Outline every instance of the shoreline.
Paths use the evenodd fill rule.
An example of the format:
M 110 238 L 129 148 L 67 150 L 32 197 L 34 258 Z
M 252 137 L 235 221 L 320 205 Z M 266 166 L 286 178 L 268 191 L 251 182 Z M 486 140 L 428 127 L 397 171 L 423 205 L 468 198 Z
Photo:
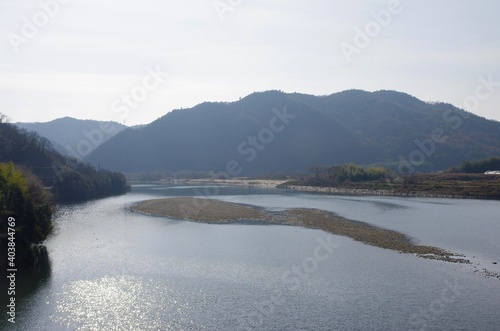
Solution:
M 207 178 L 205 179 L 175 179 L 161 180 L 160 183 L 163 184 L 203 184 L 228 185 L 243 186 L 265 188 L 274 188 L 287 182 L 289 180 L 277 180 L 255 179 L 223 179 Z
M 469 199 L 492 200 L 491 198 L 486 198 L 475 196 L 466 196 L 454 194 L 441 194 L 421 192 L 416 191 L 410 192 L 400 192 L 393 190 L 358 188 L 350 188 L 300 185 L 285 185 L 290 180 L 244 179 L 215 179 L 210 178 L 206 179 L 172 179 L 159 181 L 162 184 L 176 184 L 199 185 L 205 185 L 209 184 L 216 185 L 229 185 L 264 188 L 271 189 L 271 188 L 295 191 L 336 195 L 351 196 L 379 196 L 411 198 L 428 198 L 451 199 Z
M 307 192 L 320 193 L 324 193 L 336 195 L 368 196 L 379 196 L 402 197 L 410 197 L 433 198 L 463 199 L 476 199 L 475 197 L 471 197 L 455 195 L 451 195 L 435 194 L 419 192 L 398 192 L 391 190 L 382 190 L 364 189 L 344 188 L 330 187 L 312 186 L 290 185 L 283 185 L 278 189 L 284 189 Z
M 456 263 L 470 264 L 471 262 L 460 255 L 446 251 L 438 247 L 419 245 L 415 243 L 407 236 L 399 232 L 374 226 L 367 223 L 347 219 L 332 213 L 316 209 L 294 208 L 279 212 L 273 212 L 242 204 L 231 203 L 213 199 L 185 197 L 176 198 L 165 198 L 140 201 L 129 208 L 133 211 L 152 216 L 160 216 L 183 220 L 206 223 L 235 223 L 242 222 L 255 224 L 264 223 L 279 225 L 289 225 L 321 230 L 333 234 L 351 238 L 356 241 L 377 247 L 394 250 L 402 253 L 413 254 L 421 258 L 432 259 Z

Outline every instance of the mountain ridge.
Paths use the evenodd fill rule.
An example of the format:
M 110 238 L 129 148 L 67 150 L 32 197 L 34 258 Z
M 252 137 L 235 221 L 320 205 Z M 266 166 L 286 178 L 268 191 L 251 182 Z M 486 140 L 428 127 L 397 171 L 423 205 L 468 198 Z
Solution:
M 127 127 L 119 123 L 112 121 L 82 120 L 66 116 L 46 122 L 19 122 L 14 125 L 27 130 L 36 132 L 49 140 L 54 148 L 60 153 L 64 155 L 69 155 L 78 159 L 82 159 L 102 143 L 121 131 L 127 128 Z
M 398 168 L 404 160 L 410 161 L 415 171 L 437 171 L 464 161 L 500 155 L 500 122 L 487 120 L 446 103 L 427 103 L 406 93 L 387 90 L 368 92 L 360 90 L 348 90 L 323 96 L 283 92 L 274 90 L 254 93 L 233 102 L 205 102 L 188 109 L 174 110 L 138 130 L 125 130 L 109 140 L 88 155 L 87 161 L 125 172 L 196 170 L 225 171 L 229 163 L 239 170 L 237 175 L 254 175 L 268 173 L 294 173 L 304 171 L 312 164 L 330 165 L 351 162 L 362 164 L 375 164 Z M 279 118 L 278 111 L 293 115 L 282 130 L 273 130 L 272 120 L 276 128 Z M 422 150 L 421 145 L 430 146 L 429 140 L 433 145 L 432 150 Z

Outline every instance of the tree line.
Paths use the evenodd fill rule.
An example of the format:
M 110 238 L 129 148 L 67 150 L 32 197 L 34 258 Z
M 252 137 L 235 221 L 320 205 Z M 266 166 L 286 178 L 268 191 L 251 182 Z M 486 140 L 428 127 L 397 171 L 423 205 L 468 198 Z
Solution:
M 389 180 L 395 179 L 396 175 L 392 170 L 382 167 L 365 167 L 357 165 L 353 163 L 349 163 L 345 164 L 330 167 L 318 165 L 312 166 L 308 169 L 312 175 L 308 180 L 307 178 L 308 185 L 321 186 L 333 186 L 347 183 L 368 181 Z
M 488 158 L 475 161 L 463 161 L 461 165 L 450 168 L 447 172 L 460 173 L 484 173 L 488 171 L 500 171 L 500 157 L 492 157 Z
M 34 132 L 29 132 L 8 123 L 0 123 L 0 162 L 13 162 L 16 166 L 19 165 L 31 170 L 41 181 L 44 186 L 50 188 L 56 201 L 61 203 L 82 201 L 126 193 L 129 188 L 123 174 L 103 169 L 96 169 L 91 165 L 60 154 L 52 147 L 50 141 Z
M 3 122 L 5 118 L 0 113 L 0 239 L 2 247 L 7 247 L 9 238 L 4 235 L 8 233 L 8 223 L 9 217 L 15 219 L 15 252 L 16 266 L 21 270 L 29 269 L 48 259 L 45 247 L 40 244 L 52 230 L 52 217 L 57 203 L 65 203 L 82 201 L 114 195 L 122 194 L 128 191 L 129 187 L 123 174 L 102 169 L 96 169 L 91 165 L 63 156 L 53 149 L 50 141 L 34 132 L 29 132 L 8 123 Z M 0 267 L 4 268 L 7 261 L 7 249 L 0 249 Z

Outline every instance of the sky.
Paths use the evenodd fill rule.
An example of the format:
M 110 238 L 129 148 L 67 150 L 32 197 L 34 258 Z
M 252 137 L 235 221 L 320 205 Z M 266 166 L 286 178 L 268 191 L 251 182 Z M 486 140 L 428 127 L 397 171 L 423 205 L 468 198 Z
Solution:
M 496 0 L 469 1 L 465 0 L 354 0 L 348 1 L 326 0 L 134 0 L 0 0 L 0 113 L 7 115 L 12 122 L 43 122 L 66 116 L 82 119 L 112 120 L 131 125 L 150 123 L 174 109 L 189 108 L 206 101 L 234 101 L 255 91 L 278 90 L 319 95 L 327 95 L 349 89 L 402 91 L 425 101 L 447 102 L 489 119 L 500 120 L 500 2 Z

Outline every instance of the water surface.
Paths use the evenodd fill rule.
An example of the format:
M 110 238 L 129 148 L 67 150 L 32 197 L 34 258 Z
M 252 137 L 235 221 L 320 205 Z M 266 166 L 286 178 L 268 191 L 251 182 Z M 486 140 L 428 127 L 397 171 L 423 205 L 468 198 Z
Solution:
M 500 279 L 483 277 L 470 266 L 428 260 L 366 245 L 317 230 L 289 226 L 236 224 L 214 225 L 146 216 L 130 212 L 128 207 L 136 201 L 164 196 L 207 196 L 233 202 L 241 202 L 275 210 L 300 207 L 325 209 L 347 217 L 404 232 L 419 241 L 476 257 L 475 266 L 496 270 L 491 262 L 500 260 L 498 240 L 500 236 L 499 214 L 500 204 L 495 201 L 331 196 L 233 187 L 180 187 L 145 185 L 134 187 L 130 194 L 61 208 L 56 218 L 55 232 L 47 241 L 51 262 L 50 274 L 34 291 L 21 297 L 16 326 L 8 325 L 11 330 L 363 330 L 500 330 Z

